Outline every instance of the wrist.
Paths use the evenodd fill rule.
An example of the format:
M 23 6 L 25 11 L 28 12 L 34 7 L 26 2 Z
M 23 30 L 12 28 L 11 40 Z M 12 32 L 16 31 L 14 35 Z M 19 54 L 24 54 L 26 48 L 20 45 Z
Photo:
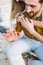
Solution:
M 33 29 L 31 34 L 34 36 L 36 32 L 35 29 L 34 31 Z

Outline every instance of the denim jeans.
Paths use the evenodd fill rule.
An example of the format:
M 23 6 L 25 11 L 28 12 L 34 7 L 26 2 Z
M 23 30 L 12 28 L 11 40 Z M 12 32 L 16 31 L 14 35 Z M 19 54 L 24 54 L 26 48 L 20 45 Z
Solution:
M 7 51 L 8 58 L 10 62 L 10 65 L 25 65 L 25 63 L 22 56 L 22 53 L 29 52 L 32 50 L 35 51 L 35 52 L 40 60 L 41 61 L 35 60 L 31 60 L 29 63 L 29 65 L 43 65 L 43 43 L 42 43 L 38 41 L 33 40 L 25 36 L 23 36 L 23 37 L 15 41 L 10 43 L 7 47 L 6 51 Z

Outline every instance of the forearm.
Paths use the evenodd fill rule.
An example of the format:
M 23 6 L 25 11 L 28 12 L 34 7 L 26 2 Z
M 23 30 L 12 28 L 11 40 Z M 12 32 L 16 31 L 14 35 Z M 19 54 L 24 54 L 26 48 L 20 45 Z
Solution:
M 43 22 L 42 21 L 38 21 L 34 20 L 34 25 L 38 27 L 43 28 Z
M 35 30 L 34 33 L 31 34 L 35 37 L 37 38 L 35 39 L 37 39 L 42 42 L 43 42 L 43 35 L 42 37 L 39 33 L 38 34 Z

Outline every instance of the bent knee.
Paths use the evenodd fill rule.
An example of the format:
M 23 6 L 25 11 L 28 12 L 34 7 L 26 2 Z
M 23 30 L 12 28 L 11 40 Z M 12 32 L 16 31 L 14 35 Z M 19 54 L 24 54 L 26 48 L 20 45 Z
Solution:
M 29 51 L 31 48 L 29 44 L 28 46 L 28 44 L 25 40 L 21 39 L 20 39 L 16 41 L 11 43 L 7 48 L 7 52 L 19 53 L 23 53 Z M 14 50 L 14 51 L 13 52 L 13 50 Z

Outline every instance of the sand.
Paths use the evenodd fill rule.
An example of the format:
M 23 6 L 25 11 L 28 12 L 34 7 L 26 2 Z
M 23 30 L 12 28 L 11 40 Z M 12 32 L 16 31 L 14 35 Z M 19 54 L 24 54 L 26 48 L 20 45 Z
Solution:
M 0 40 L 0 65 L 10 65 L 8 59 L 6 52 L 6 48 L 9 43 L 7 40 Z M 2 38 L 3 37 L 0 33 L 0 38 Z

